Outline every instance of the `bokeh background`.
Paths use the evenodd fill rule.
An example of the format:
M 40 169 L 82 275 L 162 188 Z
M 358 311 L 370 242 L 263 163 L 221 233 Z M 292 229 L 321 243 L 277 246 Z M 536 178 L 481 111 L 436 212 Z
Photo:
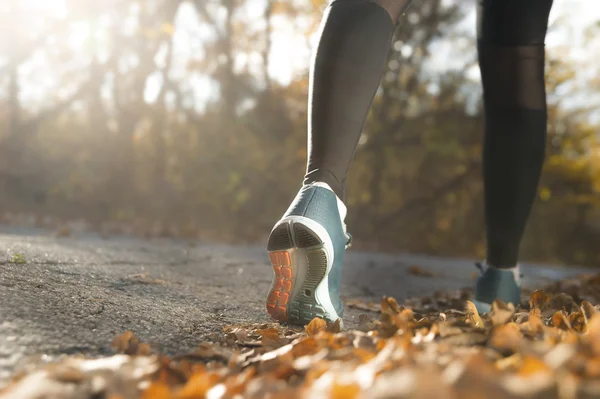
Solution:
M 51 227 L 75 225 L 102 232 L 197 238 L 243 243 L 263 241 L 300 186 L 306 162 L 306 104 L 310 51 L 326 0 L 5 0 L 0 3 L 0 222 Z M 348 223 L 358 248 L 387 251 L 406 251 L 441 255 L 481 257 L 484 249 L 480 148 L 482 136 L 481 93 L 474 42 L 475 0 L 418 0 L 411 6 L 397 30 L 387 68 L 363 134 L 349 180 Z M 524 260 L 560 263 L 600 265 L 600 167 L 599 116 L 600 2 L 587 0 L 556 0 L 547 45 L 547 86 L 550 108 L 547 162 L 539 197 L 521 250 Z

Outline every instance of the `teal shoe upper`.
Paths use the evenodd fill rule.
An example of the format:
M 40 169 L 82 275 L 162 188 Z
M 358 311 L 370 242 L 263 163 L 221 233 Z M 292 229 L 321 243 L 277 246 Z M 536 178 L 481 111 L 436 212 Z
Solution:
M 486 304 L 490 304 L 496 299 L 500 299 L 506 303 L 512 302 L 516 306 L 520 305 L 520 300 L 521 289 L 516 280 L 513 270 L 505 270 L 491 267 L 487 267 L 479 277 L 476 283 L 475 296 L 475 300 Z
M 302 216 L 310 219 L 318 223 L 325 228 L 328 233 L 332 243 L 334 252 L 332 268 L 328 275 L 329 291 L 332 302 L 336 311 L 340 317 L 343 315 L 343 305 L 339 297 L 343 263 L 346 245 L 349 239 L 344 232 L 342 222 L 338 208 L 336 195 L 331 191 L 323 187 L 317 186 L 304 186 L 300 191 L 284 215 L 284 217 L 293 216 Z

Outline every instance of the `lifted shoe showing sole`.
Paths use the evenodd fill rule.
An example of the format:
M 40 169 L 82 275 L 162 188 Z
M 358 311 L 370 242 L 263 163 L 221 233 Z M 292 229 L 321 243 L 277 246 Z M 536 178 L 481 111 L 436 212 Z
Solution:
M 336 260 L 340 263 L 335 267 L 340 268 L 346 243 L 337 246 L 337 252 L 329 233 L 323 224 L 329 225 L 331 230 L 335 228 L 336 238 L 340 239 L 342 230 L 341 221 L 338 227 L 327 218 L 323 218 L 322 224 L 307 216 L 313 213 L 318 220 L 326 211 L 338 212 L 337 208 L 325 210 L 321 209 L 327 203 L 332 206 L 330 201 L 320 202 L 316 205 L 320 210 L 316 213 L 307 202 L 311 202 L 315 196 L 311 195 L 304 203 L 300 200 L 300 212 L 294 212 L 294 203 L 290 208 L 289 215 L 283 217 L 275 226 L 270 235 L 267 248 L 274 273 L 273 281 L 267 299 L 266 310 L 272 318 L 280 322 L 287 322 L 291 324 L 304 325 L 317 317 L 333 322 L 343 317 L 343 307 L 339 299 L 339 276 L 334 284 L 328 280 Z M 328 195 L 335 197 L 333 193 L 325 194 L 320 190 L 327 190 L 319 187 L 312 187 L 313 190 L 319 190 L 318 196 Z M 333 291 L 333 299 L 330 290 L 333 284 Z M 335 259 L 336 252 L 340 259 Z
M 329 297 L 327 276 L 332 265 L 331 258 L 327 253 L 333 253 L 333 249 L 327 249 L 327 239 L 322 239 L 316 231 L 320 226 L 310 219 L 296 216 L 292 216 L 281 220 L 274 229 L 268 246 L 269 256 L 274 272 L 274 278 L 267 301 L 267 312 L 275 319 L 281 322 L 288 322 L 294 324 L 306 324 L 316 316 L 330 321 L 336 321 L 339 317 Z M 312 224 L 312 229 L 308 226 Z

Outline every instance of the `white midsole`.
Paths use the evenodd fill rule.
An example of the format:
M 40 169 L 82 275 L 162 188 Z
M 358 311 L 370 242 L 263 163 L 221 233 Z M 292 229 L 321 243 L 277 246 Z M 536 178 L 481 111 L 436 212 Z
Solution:
M 326 253 L 327 263 L 327 269 L 324 277 L 316 287 L 315 296 L 317 303 L 324 308 L 331 320 L 336 320 L 341 318 L 336 312 L 329 293 L 328 282 L 328 275 L 332 267 L 335 255 L 331 239 L 328 233 L 324 227 L 315 221 L 306 217 L 300 216 L 289 216 L 280 220 L 274 228 L 275 228 L 284 223 L 299 223 L 305 225 L 317 235 L 323 243 L 323 246 Z M 289 230 L 293 232 L 293 228 Z M 303 274 L 305 275 L 306 271 Z

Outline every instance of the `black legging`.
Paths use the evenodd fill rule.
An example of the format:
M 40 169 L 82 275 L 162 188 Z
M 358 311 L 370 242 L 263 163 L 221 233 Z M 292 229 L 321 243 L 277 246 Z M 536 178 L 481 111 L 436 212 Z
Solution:
M 552 0 L 478 0 L 478 50 L 484 93 L 486 123 L 483 156 L 483 167 L 488 250 L 486 262 L 497 267 L 513 267 L 517 262 L 519 245 L 536 193 L 544 158 L 547 113 L 544 80 L 544 42 Z M 340 198 L 344 198 L 344 188 L 347 172 L 352 159 L 368 112 L 383 72 L 396 22 L 411 0 L 334 0 L 327 9 L 321 25 L 320 38 L 312 64 L 309 100 L 309 152 L 305 183 L 320 181 L 328 183 Z

